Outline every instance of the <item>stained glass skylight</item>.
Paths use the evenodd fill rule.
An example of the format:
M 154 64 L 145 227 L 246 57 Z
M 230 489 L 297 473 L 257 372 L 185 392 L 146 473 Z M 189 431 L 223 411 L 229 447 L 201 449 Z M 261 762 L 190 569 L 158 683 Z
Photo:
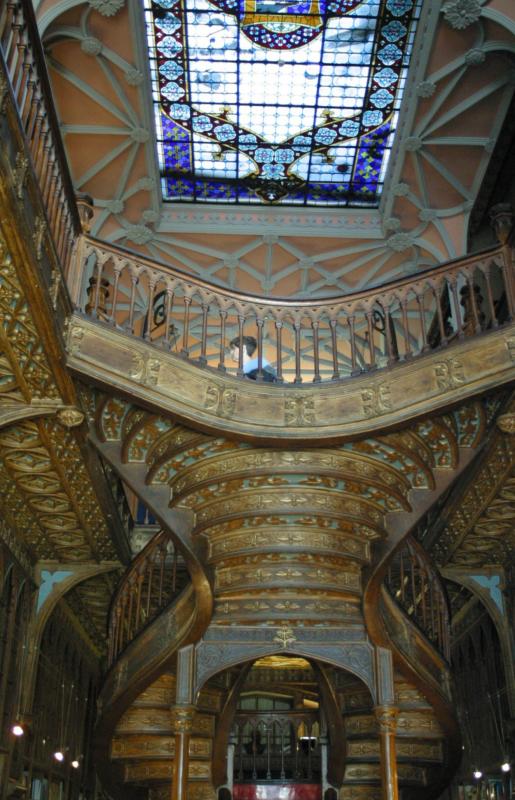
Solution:
M 144 0 L 145 4 L 163 198 L 168 201 L 242 203 L 284 203 L 302 205 L 366 207 L 377 205 L 388 161 L 419 11 L 419 0 L 167 0 Z

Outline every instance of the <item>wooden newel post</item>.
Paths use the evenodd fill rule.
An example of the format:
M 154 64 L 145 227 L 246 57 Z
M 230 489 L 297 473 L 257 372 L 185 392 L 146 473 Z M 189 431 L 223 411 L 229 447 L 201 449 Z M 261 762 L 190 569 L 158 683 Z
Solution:
M 499 242 L 503 247 L 505 266 L 505 282 L 507 283 L 508 305 L 510 312 L 510 318 L 515 317 L 515 278 L 513 271 L 515 267 L 510 239 L 514 224 L 514 213 L 513 209 L 509 203 L 501 203 L 494 206 L 490 209 L 490 222 Z
M 380 760 L 382 791 L 382 796 L 383 800 L 398 800 L 399 796 L 398 789 L 398 785 L 396 751 L 395 739 L 399 709 L 393 706 L 383 706 L 374 707 L 374 711 L 378 727 L 380 743 Z
M 189 748 L 191 734 L 193 729 L 193 724 L 196 711 L 195 706 L 176 706 L 171 709 L 171 719 L 175 742 L 175 750 L 174 757 L 171 800 L 186 800 L 188 795 Z

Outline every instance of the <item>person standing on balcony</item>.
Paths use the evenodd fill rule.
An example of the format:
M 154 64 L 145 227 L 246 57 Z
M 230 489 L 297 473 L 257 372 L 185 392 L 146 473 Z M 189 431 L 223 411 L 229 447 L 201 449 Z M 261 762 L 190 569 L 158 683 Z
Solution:
M 255 355 L 257 348 L 257 340 L 252 336 L 243 336 L 232 339 L 229 346 L 231 358 L 239 365 L 240 347 L 240 342 L 243 347 L 243 370 L 245 377 L 253 380 L 257 379 L 259 369 L 258 356 Z M 275 371 L 266 358 L 263 357 L 261 366 L 262 380 L 269 382 L 274 382 L 277 380 Z

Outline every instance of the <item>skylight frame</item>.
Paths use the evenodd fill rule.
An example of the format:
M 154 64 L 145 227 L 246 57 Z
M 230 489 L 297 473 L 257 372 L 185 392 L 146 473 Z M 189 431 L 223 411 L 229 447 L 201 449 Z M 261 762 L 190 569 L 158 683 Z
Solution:
M 294 136 L 271 142 L 259 136 L 252 152 L 243 149 L 243 138 L 253 132 L 239 123 L 242 52 L 247 59 L 249 43 L 243 32 L 238 30 L 235 60 L 237 110 L 217 114 L 200 100 L 194 105 L 190 95 L 199 85 L 191 82 L 192 68 L 186 29 L 192 13 L 212 14 L 226 24 L 229 17 L 212 4 L 234 4 L 234 0 L 144 0 L 152 78 L 152 90 L 163 201 L 177 203 L 263 205 L 271 203 L 278 205 L 338 208 L 377 208 L 379 202 L 395 131 L 393 124 L 397 119 L 422 0 L 326 0 L 333 8 L 337 2 L 357 5 L 354 11 L 346 16 L 345 22 L 364 18 L 360 11 L 376 6 L 375 26 L 372 56 L 361 72 L 368 71 L 366 90 L 362 94 L 359 135 L 345 141 L 337 131 L 334 142 L 313 146 L 315 137 L 340 130 L 351 115 L 340 108 L 328 109 L 335 116 L 323 118 L 313 110 L 315 125 L 308 131 L 297 130 L 297 139 L 305 133 L 310 141 L 308 169 L 304 168 L 298 150 L 294 150 L 295 161 L 277 165 L 285 149 L 289 150 Z M 385 88 L 393 97 L 385 109 L 371 106 L 370 96 L 381 89 L 376 79 L 381 72 L 396 74 L 393 89 Z M 322 81 L 328 86 L 326 61 L 338 58 L 338 51 L 333 55 L 322 48 L 323 62 L 303 64 L 318 71 L 319 90 L 315 100 L 320 112 L 325 107 L 319 103 Z M 188 62 L 166 57 L 158 50 L 160 42 L 165 38 L 184 47 Z M 165 15 L 180 23 L 176 35 L 156 31 L 155 23 L 158 14 Z M 391 43 L 400 52 L 397 64 L 382 63 L 376 53 Z M 405 34 L 392 42 L 385 39 L 384 30 L 393 21 L 406 28 Z M 346 153 L 348 163 L 352 158 L 352 167 L 338 175 L 322 162 L 340 158 L 343 165 Z M 226 176 L 211 157 L 212 172 L 206 169 L 213 146 L 220 148 Z M 256 155 L 258 147 L 272 152 L 272 163 L 268 165 L 247 157 Z M 364 126 L 367 102 L 369 112 L 378 112 L 382 115 L 380 124 Z M 278 49 L 258 48 L 261 61 L 271 63 L 270 53 L 277 59 Z M 333 19 L 328 13 L 319 35 L 320 43 L 324 44 Z M 163 93 L 170 83 L 182 93 L 175 103 Z M 220 130 L 220 126 L 226 127 L 233 140 L 221 141 L 215 138 L 214 130 Z M 208 134 L 203 130 L 193 131 L 192 126 L 201 116 L 203 126 L 211 125 Z M 300 64 L 299 53 L 307 51 L 306 46 L 292 49 Z M 162 75 L 163 65 L 170 70 L 171 81 Z M 260 174 L 253 177 L 248 174 L 257 164 Z M 234 30 L 239 21 L 233 17 L 229 23 Z M 331 176 L 324 184 L 320 177 L 325 172 Z M 216 67 L 222 60 L 210 59 L 209 64 Z M 262 107 L 257 103 L 253 103 L 253 111 Z M 297 107 L 286 104 L 291 113 Z M 189 110 L 189 118 L 179 118 Z M 236 165 L 231 171 L 227 168 L 231 163 Z M 317 168 L 319 180 L 313 180 Z M 255 0 L 239 0 L 248 3 Z

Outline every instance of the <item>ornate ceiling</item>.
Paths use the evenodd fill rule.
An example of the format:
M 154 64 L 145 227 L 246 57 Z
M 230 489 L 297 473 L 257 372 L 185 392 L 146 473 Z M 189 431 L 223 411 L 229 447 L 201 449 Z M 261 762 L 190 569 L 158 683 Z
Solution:
M 144 253 L 220 285 L 269 296 L 336 295 L 375 284 L 437 264 L 466 252 L 469 218 L 507 112 L 515 82 L 512 7 L 504 0 L 467 0 L 424 3 L 384 192 L 379 210 L 311 210 L 285 206 L 243 207 L 233 210 L 215 205 L 199 208 L 187 203 L 165 204 L 161 203 L 142 4 L 113 0 L 43 0 L 36 4 L 64 139 L 75 187 L 93 197 L 96 209 L 92 234 Z

